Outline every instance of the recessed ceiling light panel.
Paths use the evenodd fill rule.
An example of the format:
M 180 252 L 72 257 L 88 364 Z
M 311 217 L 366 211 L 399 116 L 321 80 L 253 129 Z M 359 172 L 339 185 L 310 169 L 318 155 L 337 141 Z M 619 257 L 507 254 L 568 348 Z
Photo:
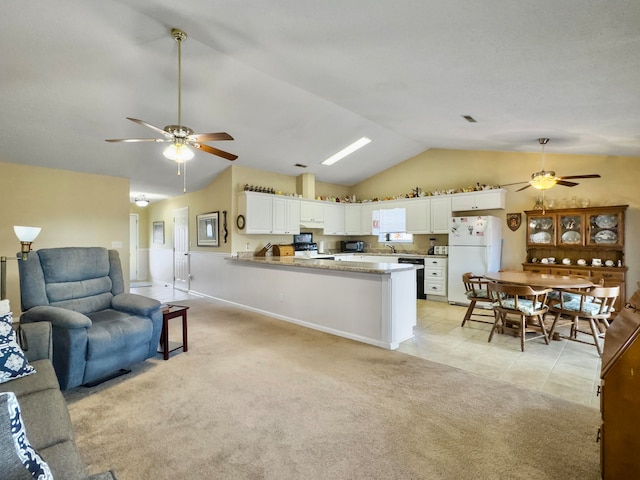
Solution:
M 366 145 L 372 141 L 368 137 L 363 137 L 333 155 L 322 162 L 320 162 L 324 165 L 331 165 Z

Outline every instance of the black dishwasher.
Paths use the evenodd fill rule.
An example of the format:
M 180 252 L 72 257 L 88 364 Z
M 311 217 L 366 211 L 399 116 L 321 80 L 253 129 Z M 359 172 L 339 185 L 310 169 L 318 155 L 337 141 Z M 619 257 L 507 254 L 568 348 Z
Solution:
M 427 297 L 425 291 L 424 285 L 424 258 L 414 257 L 398 257 L 398 263 L 407 264 L 421 265 L 423 268 L 417 269 L 416 271 L 417 293 L 417 299 L 426 299 Z

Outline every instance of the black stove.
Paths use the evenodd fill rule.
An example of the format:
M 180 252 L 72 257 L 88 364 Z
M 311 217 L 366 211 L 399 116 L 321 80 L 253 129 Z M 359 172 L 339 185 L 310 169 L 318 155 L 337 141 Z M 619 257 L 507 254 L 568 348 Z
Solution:
M 318 248 L 317 243 L 309 242 L 301 242 L 297 243 L 294 243 L 294 251 L 316 251 L 317 253 Z

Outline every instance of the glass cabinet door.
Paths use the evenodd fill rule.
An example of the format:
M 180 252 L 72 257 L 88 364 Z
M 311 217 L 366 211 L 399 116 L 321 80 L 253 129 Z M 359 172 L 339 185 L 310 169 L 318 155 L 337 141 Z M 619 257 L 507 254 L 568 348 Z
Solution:
M 567 214 L 565 215 L 559 215 L 558 220 L 558 245 L 567 246 L 584 246 L 584 217 L 580 214 Z
M 531 216 L 528 218 L 527 229 L 527 244 L 534 246 L 550 246 L 555 245 L 555 215 L 549 214 L 550 215 Z
M 588 214 L 588 229 L 587 245 L 603 247 L 620 247 L 623 243 L 623 233 L 624 229 L 621 212 L 616 212 L 609 214 L 605 213 L 599 214 Z

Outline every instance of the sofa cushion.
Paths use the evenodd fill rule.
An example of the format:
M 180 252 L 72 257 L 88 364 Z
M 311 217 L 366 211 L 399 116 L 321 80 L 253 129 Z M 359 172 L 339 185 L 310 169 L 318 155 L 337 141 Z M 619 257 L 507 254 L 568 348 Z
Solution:
M 24 353 L 18 344 L 16 338 L 12 323 L 12 314 L 10 313 L 0 316 L 0 384 L 13 379 L 23 377 L 34 373 L 35 369 L 29 363 Z
M 52 362 L 46 359 L 30 362 L 36 371 L 34 374 L 19 378 L 6 383 L 0 384 L 0 392 L 7 391 L 13 391 L 19 399 L 24 395 L 47 389 L 59 389 L 59 386 Z
M 55 479 L 74 480 L 87 480 L 87 474 L 86 468 L 77 446 L 73 440 L 68 440 L 48 447 L 37 450 L 41 456 L 48 464 L 53 474 Z
M 25 426 L 29 434 L 32 443 L 36 449 L 41 450 L 56 444 L 73 439 L 73 431 L 70 416 L 63 395 L 59 389 L 48 389 L 22 395 L 19 399 Z
M 29 442 L 25 425 L 22 419 L 19 402 L 13 392 L 1 392 L 0 397 L 0 457 L 3 461 L 2 478 L 13 479 L 25 479 L 52 480 L 53 476 L 48 465 Z
M 151 340 L 153 332 L 153 325 L 147 317 L 141 317 L 110 309 L 88 315 L 92 322 L 92 328 L 87 331 L 88 339 L 86 358 L 90 360 L 112 355 L 114 351 L 126 351 L 143 344 L 147 344 Z

